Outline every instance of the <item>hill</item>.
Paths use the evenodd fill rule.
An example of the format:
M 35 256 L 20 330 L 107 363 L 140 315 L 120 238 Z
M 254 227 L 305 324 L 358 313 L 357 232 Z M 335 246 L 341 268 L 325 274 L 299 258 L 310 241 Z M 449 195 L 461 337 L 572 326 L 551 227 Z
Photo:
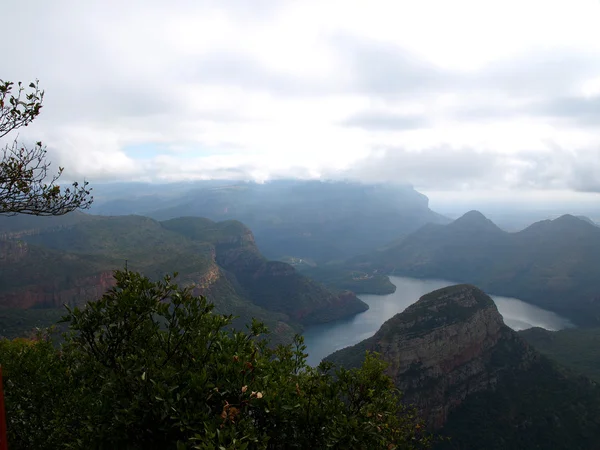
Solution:
M 387 371 L 398 388 L 403 391 L 405 401 L 416 405 L 430 427 L 449 439 L 438 443 L 437 448 L 481 449 L 527 449 L 532 448 L 595 449 L 600 435 L 600 389 L 587 379 L 570 374 L 532 348 L 504 323 L 492 299 L 476 287 L 468 285 L 456 285 L 432 292 L 386 322 L 374 336 L 354 346 L 336 352 L 325 359 L 346 367 L 356 367 L 363 361 L 366 350 L 378 352 L 389 365 Z
M 195 292 L 206 296 L 215 303 L 219 312 L 239 316 L 236 325 L 248 323 L 252 316 L 267 323 L 269 327 L 288 338 L 304 324 L 324 322 L 365 310 L 367 306 L 350 292 L 333 292 L 296 272 L 293 267 L 285 263 L 269 261 L 260 254 L 249 229 L 239 222 L 229 221 L 218 223 L 203 218 L 181 218 L 162 223 L 143 216 L 88 216 L 59 227 L 34 227 L 20 233 L 13 230 L 13 238 L 0 241 L 0 306 L 11 309 L 60 308 L 63 303 L 72 304 L 82 303 L 99 297 L 113 282 L 112 271 L 127 264 L 129 269 L 139 271 L 154 279 L 161 277 L 166 273 L 178 272 L 181 283 L 195 284 Z
M 447 223 L 447 219 L 429 210 L 427 197 L 407 186 L 366 185 L 357 183 L 290 180 L 280 180 L 261 184 L 233 182 L 199 182 L 188 185 L 186 190 L 180 185 L 162 186 L 160 190 L 150 187 L 147 193 L 114 189 L 102 195 L 109 187 L 97 186 L 101 196 L 94 206 L 95 213 L 125 215 L 133 212 L 161 220 L 187 216 L 205 217 L 218 221 L 232 219 L 241 221 L 252 229 L 261 252 L 271 259 L 280 259 L 286 257 L 309 258 L 320 263 L 342 259 L 374 250 L 402 234 L 409 233 L 430 222 Z
M 600 328 L 575 328 L 556 331 L 551 331 L 536 327 L 530 329 L 519 331 L 519 335 L 539 351 L 567 367 L 600 383 Z
M 498 295 L 514 297 L 553 311 L 569 318 L 580 325 L 600 324 L 600 229 L 586 221 L 567 215 L 555 219 L 538 222 L 519 232 L 509 233 L 501 230 L 479 213 L 471 212 L 447 225 L 427 225 L 407 236 L 394 246 L 365 258 L 353 260 L 356 267 L 380 268 L 384 272 L 424 278 L 442 278 L 476 285 L 487 291 Z

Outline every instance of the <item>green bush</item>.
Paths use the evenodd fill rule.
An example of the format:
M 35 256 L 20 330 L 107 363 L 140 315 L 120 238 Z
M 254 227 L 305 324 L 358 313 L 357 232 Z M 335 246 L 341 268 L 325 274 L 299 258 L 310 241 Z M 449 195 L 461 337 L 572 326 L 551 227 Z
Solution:
M 368 355 L 361 369 L 336 369 L 328 362 L 314 369 L 306 365 L 303 341 L 298 335 L 292 345 L 270 348 L 263 324 L 254 321 L 247 332 L 233 331 L 229 326 L 233 317 L 216 314 L 205 298 L 193 296 L 188 289 L 181 289 L 168 277 L 154 283 L 134 271 L 116 271 L 117 285 L 99 300 L 69 311 L 63 320 L 70 326 L 60 346 L 53 343 L 53 333 L 46 333 L 33 340 L 0 341 L 0 361 L 3 365 L 10 449 L 82 448 L 113 449 L 318 449 L 326 448 L 361 449 L 428 448 L 429 440 L 414 410 L 401 404 L 400 395 L 384 372 L 384 363 L 375 355 Z

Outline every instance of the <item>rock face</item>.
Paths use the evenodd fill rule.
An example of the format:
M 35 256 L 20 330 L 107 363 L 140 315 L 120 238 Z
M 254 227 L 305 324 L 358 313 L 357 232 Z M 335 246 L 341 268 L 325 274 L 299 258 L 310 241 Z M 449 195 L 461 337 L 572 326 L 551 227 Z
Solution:
M 116 284 L 112 271 L 108 270 L 94 275 L 78 278 L 71 281 L 68 286 L 64 286 L 49 284 L 31 286 L 25 289 L 16 290 L 12 292 L 4 292 L 0 293 L 0 306 L 5 307 L 18 309 L 39 308 L 61 308 L 64 304 L 73 305 L 82 305 L 91 300 L 95 300 L 99 298 L 110 288 Z
M 534 358 L 533 352 L 506 326 L 493 301 L 479 289 L 470 285 L 458 285 L 441 289 L 423 296 L 420 300 L 386 322 L 373 337 L 355 346 L 339 351 L 327 358 L 344 365 L 357 366 L 364 356 L 364 350 L 379 352 L 388 364 L 388 373 L 403 394 L 406 402 L 415 404 L 432 429 L 438 429 L 447 421 L 449 413 L 460 405 L 468 396 L 482 391 L 493 390 L 498 382 L 504 367 L 496 364 L 499 354 L 508 345 L 519 359 L 515 360 L 518 365 L 525 366 Z
M 0 264 L 11 264 L 21 260 L 27 256 L 28 252 L 28 248 L 27 244 L 21 241 L 17 241 L 13 242 L 5 240 L 0 239 Z
M 467 396 L 484 390 L 493 389 L 498 380 L 499 371 L 490 369 L 498 343 L 503 340 L 513 340 L 513 331 L 506 327 L 493 301 L 479 289 L 468 285 L 459 285 L 433 292 L 425 296 L 405 311 L 384 324 L 375 337 L 374 350 L 381 353 L 389 363 L 388 372 L 405 395 L 408 402 L 417 404 L 432 428 L 439 428 L 446 422 L 449 412 L 461 404 Z M 411 376 L 417 372 L 417 377 Z
M 363 302 L 350 291 L 334 292 L 298 273 L 292 265 L 278 261 L 268 261 L 259 251 L 251 231 L 238 222 L 234 234 L 220 237 L 214 241 L 215 249 L 215 261 L 220 267 L 234 275 L 237 281 L 255 304 L 267 309 L 288 315 L 294 321 L 304 324 L 327 322 L 368 310 L 368 305 Z

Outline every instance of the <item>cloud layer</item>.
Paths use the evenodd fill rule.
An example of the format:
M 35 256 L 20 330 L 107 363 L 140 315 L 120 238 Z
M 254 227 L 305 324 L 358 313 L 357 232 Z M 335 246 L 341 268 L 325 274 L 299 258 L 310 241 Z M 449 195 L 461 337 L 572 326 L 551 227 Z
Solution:
M 348 177 L 361 180 L 409 182 L 424 190 L 543 189 L 599 192 L 600 186 L 600 59 L 600 2 L 589 0 L 569 2 L 482 2 L 470 1 L 376 2 L 235 0 L 96 2 L 24 0 L 3 6 L 5 20 L 0 78 L 27 81 L 38 77 L 46 92 L 45 108 L 35 124 L 20 133 L 22 139 L 44 139 L 55 162 L 66 167 L 67 176 L 93 180 L 169 180 L 203 178 Z

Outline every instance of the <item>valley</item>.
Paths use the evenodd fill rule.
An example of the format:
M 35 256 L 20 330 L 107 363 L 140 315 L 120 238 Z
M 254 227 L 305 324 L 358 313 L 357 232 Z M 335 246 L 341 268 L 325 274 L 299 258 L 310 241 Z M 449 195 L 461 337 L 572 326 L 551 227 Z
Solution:
M 600 450 L 600 6 L 600 0 L 517 2 L 430 1 L 426 2 L 212 1 L 33 1 L 2 1 L 0 92 L 0 450 Z
M 404 401 L 415 404 L 429 427 L 448 439 L 437 442 L 434 448 L 495 449 L 524 448 L 594 448 L 600 435 L 600 388 L 590 380 L 571 373 L 539 353 L 506 324 L 493 300 L 476 287 L 468 285 L 453 285 L 430 292 L 385 322 L 372 337 L 329 355 L 326 360 L 349 368 L 360 366 L 367 351 L 376 352 L 388 363 L 386 372 L 402 392 Z
M 230 330 L 243 330 L 256 318 L 270 329 L 269 348 L 292 343 L 295 335 L 303 335 L 306 370 L 324 360 L 348 369 L 361 366 L 366 351 L 377 351 L 388 366 L 386 371 L 409 402 L 414 402 L 430 433 L 451 438 L 461 448 L 520 448 L 519 414 L 527 414 L 525 447 L 552 439 L 564 444 L 574 437 L 583 449 L 597 436 L 582 430 L 596 426 L 600 395 L 593 380 L 598 380 L 597 325 L 600 315 L 600 229 L 586 219 L 567 215 L 539 222 L 513 234 L 502 230 L 480 213 L 473 210 L 452 222 L 428 209 L 426 198 L 406 187 L 391 190 L 348 183 L 283 183 L 265 186 L 214 184 L 169 193 L 172 206 L 137 215 L 129 213 L 163 205 L 162 192 L 127 199 L 105 198 L 96 212 L 114 212 L 118 215 L 76 213 L 59 217 L 0 217 L 0 333 L 4 338 L 32 337 L 35 329 L 55 324 L 65 312 L 64 306 L 84 308 L 115 288 L 114 270 L 121 268 L 157 280 L 169 273 L 177 272 L 177 281 L 215 305 L 215 314 L 231 315 Z M 563 427 L 545 435 L 542 425 L 551 419 Z M 576 411 L 581 412 L 581 423 L 571 423 Z M 444 450 L 448 441 L 440 440 L 433 446 Z
M 307 362 L 312 365 L 317 365 L 323 358 L 336 351 L 356 344 L 363 340 L 372 337 L 383 323 L 415 302 L 422 296 L 432 291 L 458 283 L 452 281 L 429 279 L 419 279 L 394 276 L 390 276 L 390 280 L 396 288 L 394 293 L 386 295 L 360 295 L 359 298 L 369 305 L 369 309 L 355 316 L 328 323 L 308 326 L 303 333 L 308 353 Z M 552 331 L 572 327 L 570 321 L 551 312 L 512 298 L 499 297 L 491 295 L 506 324 L 511 328 L 517 331 L 537 327 Z

